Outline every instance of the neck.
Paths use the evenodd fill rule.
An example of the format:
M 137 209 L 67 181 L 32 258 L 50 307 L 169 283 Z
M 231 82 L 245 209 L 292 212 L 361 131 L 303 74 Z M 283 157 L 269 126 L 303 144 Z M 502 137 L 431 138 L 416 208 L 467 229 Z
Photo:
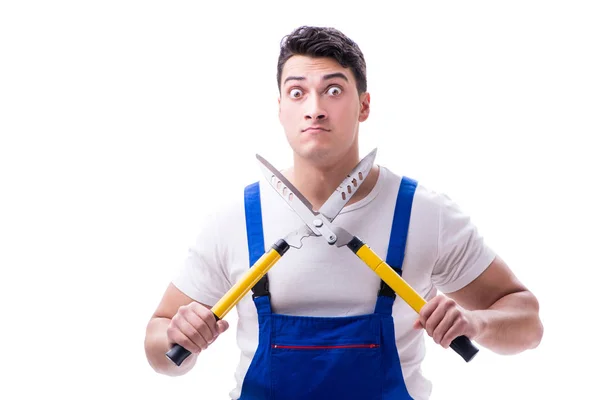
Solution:
M 313 206 L 316 211 L 320 208 L 348 174 L 360 161 L 357 149 L 346 155 L 343 159 L 331 164 L 323 165 L 318 165 L 311 161 L 294 154 L 294 163 L 293 167 L 283 172 L 284 176 L 304 195 Z M 351 204 L 365 198 L 375 185 L 379 174 L 379 170 L 378 166 L 374 165 L 371 170 L 366 179 L 348 203 Z

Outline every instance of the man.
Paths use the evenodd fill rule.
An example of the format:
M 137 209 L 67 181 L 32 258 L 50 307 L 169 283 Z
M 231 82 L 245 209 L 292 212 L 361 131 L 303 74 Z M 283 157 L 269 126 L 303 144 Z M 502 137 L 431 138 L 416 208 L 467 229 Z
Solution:
M 537 299 L 518 280 L 503 261 L 488 248 L 474 226 L 451 200 L 381 166 L 374 165 L 366 179 L 334 222 L 365 241 L 377 254 L 395 257 L 389 243 L 402 235 L 392 234 L 394 216 L 403 211 L 410 223 L 401 242 L 404 253 L 398 265 L 391 265 L 428 301 L 418 315 L 384 285 L 377 275 L 347 249 L 330 246 L 321 238 L 305 238 L 302 249 L 289 251 L 267 274 L 268 282 L 260 293 L 246 296 L 238 303 L 238 343 L 242 355 L 236 372 L 237 386 L 230 394 L 232 399 L 319 398 L 429 399 L 432 384 L 421 374 L 420 366 L 425 354 L 424 332 L 446 349 L 454 338 L 462 335 L 499 354 L 514 354 L 538 346 L 543 330 L 539 317 Z M 293 166 L 282 174 L 318 209 L 359 161 L 358 126 L 370 116 L 370 95 L 367 91 L 365 60 L 358 46 L 341 32 L 330 28 L 302 27 L 283 38 L 276 76 L 280 90 L 279 117 L 293 152 Z M 299 226 L 300 220 L 267 184 L 262 183 L 246 188 L 246 194 L 216 213 L 191 249 L 181 275 L 170 284 L 148 325 L 145 346 L 149 362 L 157 372 L 170 375 L 184 374 L 192 368 L 201 352 L 229 327 L 226 320 L 216 321 L 210 310 L 270 244 Z M 179 368 L 164 355 L 176 343 L 193 352 Z M 409 210 L 399 211 L 399 193 L 409 187 Z

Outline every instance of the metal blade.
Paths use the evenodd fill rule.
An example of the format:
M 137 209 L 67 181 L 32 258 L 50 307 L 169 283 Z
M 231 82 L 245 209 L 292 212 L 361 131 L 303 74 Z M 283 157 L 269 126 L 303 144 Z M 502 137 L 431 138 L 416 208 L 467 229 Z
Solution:
M 316 214 L 311 203 L 273 166 L 269 162 L 259 155 L 255 155 L 259 161 L 259 164 L 264 175 L 268 182 L 287 203 L 300 217 L 307 225 L 316 236 L 321 236 L 321 232 L 316 228 L 312 222 L 315 218 Z
M 311 227 L 305 224 L 304 224 L 296 230 L 289 233 L 284 239 L 290 247 L 293 247 L 299 249 L 302 247 L 302 241 L 304 238 L 312 235 Z
M 334 220 L 339 213 L 357 191 L 361 184 L 365 181 L 367 176 L 370 172 L 375 160 L 377 150 L 376 148 L 363 158 L 341 183 L 318 211 L 322 215 L 329 219 L 330 222 Z

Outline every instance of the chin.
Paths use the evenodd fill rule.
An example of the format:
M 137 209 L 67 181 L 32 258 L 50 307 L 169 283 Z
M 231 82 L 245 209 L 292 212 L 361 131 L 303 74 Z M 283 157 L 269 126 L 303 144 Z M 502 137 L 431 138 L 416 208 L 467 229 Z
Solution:
M 302 148 L 295 152 L 299 155 L 299 156 L 316 164 L 321 165 L 329 165 L 336 162 L 334 161 L 337 159 L 335 151 L 329 147 L 321 146 L 311 146 L 309 147 Z

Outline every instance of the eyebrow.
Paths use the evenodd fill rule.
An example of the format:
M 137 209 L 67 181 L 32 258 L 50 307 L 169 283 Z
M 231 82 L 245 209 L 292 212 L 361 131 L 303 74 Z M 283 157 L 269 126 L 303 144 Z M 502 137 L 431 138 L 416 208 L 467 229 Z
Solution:
M 323 76 L 322 81 L 327 80 L 335 78 L 341 78 L 345 80 L 347 82 L 349 82 L 348 78 L 344 74 L 340 72 L 336 72 L 336 73 L 327 74 Z M 285 79 L 284 84 L 292 80 L 297 80 L 299 81 L 306 80 L 306 78 L 302 76 L 290 76 Z

